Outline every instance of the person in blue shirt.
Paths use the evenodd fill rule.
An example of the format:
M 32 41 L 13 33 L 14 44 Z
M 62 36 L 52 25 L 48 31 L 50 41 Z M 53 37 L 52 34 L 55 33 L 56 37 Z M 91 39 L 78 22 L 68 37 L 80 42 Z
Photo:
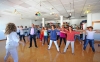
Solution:
M 52 45 L 52 43 L 53 41 L 56 47 L 58 52 L 59 52 L 59 48 L 57 42 L 57 30 L 55 29 L 55 25 L 52 25 L 51 28 L 51 30 L 47 30 L 50 32 L 50 43 L 48 49 L 49 51 Z

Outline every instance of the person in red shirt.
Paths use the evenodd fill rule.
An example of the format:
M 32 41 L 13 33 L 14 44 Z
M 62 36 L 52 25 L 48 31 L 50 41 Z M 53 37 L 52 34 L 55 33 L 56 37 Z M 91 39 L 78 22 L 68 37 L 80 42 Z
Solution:
M 67 34 L 67 41 L 66 45 L 64 49 L 64 53 L 65 53 L 70 43 L 71 43 L 72 53 L 73 55 L 74 53 L 74 41 L 75 43 L 74 38 L 75 34 L 80 34 L 80 32 L 73 31 L 73 29 L 70 25 L 68 28 L 68 31 L 64 32 Z

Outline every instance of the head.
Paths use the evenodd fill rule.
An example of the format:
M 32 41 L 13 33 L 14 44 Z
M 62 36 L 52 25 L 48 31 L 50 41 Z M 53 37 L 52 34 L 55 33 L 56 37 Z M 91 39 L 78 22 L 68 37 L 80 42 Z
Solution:
M 12 32 L 16 32 L 17 28 L 16 30 L 16 25 L 13 23 L 8 23 L 5 30 L 5 34 L 10 34 Z
M 91 26 L 87 28 L 89 29 L 87 30 L 92 31 L 93 29 L 93 27 Z
M 23 28 L 23 26 L 20 26 L 20 28 Z
M 19 26 L 16 27 L 19 28 Z
M 53 31 L 56 27 L 54 26 L 56 25 L 53 25 L 51 27 Z
M 46 28 L 42 27 L 42 31 L 43 30 Z
M 62 28 L 64 28 L 64 25 L 62 25 Z
M 34 28 L 34 24 L 32 24 L 32 28 Z
M 45 29 L 46 30 L 47 30 L 46 26 Z
M 68 29 L 69 31 L 73 31 L 73 30 L 72 26 L 69 26 Z

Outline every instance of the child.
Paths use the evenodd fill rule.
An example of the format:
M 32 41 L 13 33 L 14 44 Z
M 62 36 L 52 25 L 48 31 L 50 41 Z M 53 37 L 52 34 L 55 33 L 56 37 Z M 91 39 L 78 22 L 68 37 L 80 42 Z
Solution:
M 57 35 L 57 40 L 59 40 L 60 36 L 60 27 L 58 27 L 57 30 L 58 30 Z
M 49 50 L 51 48 L 52 44 L 53 41 L 56 47 L 58 52 L 59 52 L 59 48 L 57 42 L 57 30 L 55 30 L 55 26 L 54 25 L 50 26 L 53 28 L 50 30 L 49 29 L 50 33 L 50 43 L 48 49 Z
M 44 33 L 44 43 L 43 43 L 44 45 L 46 40 L 48 45 L 49 45 L 48 38 L 48 33 L 47 28 L 45 28 Z
M 5 33 L 7 37 L 6 44 L 5 49 L 6 47 L 6 56 L 4 58 L 4 62 L 6 62 L 9 56 L 11 55 L 14 60 L 14 62 L 18 62 L 18 58 L 17 49 L 18 44 L 19 45 L 18 41 L 19 43 L 19 40 L 17 36 L 16 29 L 17 31 L 15 24 L 13 23 L 8 23 L 5 30 Z

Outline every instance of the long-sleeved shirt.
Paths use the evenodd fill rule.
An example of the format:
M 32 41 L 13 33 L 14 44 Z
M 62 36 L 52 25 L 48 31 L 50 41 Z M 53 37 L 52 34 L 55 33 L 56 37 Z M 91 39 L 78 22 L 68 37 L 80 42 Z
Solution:
M 19 39 L 16 32 L 12 32 L 8 35 L 7 36 L 6 44 L 5 48 L 7 49 L 11 49 L 15 48 L 19 45 L 18 41 L 19 43 Z
M 80 34 L 80 32 L 73 31 L 71 32 L 67 31 L 66 34 L 67 32 L 67 40 L 70 41 L 74 41 L 74 38 L 75 34 Z
M 59 32 L 55 29 L 56 30 L 48 30 L 50 33 L 50 40 L 56 41 L 57 39 L 57 32 Z

